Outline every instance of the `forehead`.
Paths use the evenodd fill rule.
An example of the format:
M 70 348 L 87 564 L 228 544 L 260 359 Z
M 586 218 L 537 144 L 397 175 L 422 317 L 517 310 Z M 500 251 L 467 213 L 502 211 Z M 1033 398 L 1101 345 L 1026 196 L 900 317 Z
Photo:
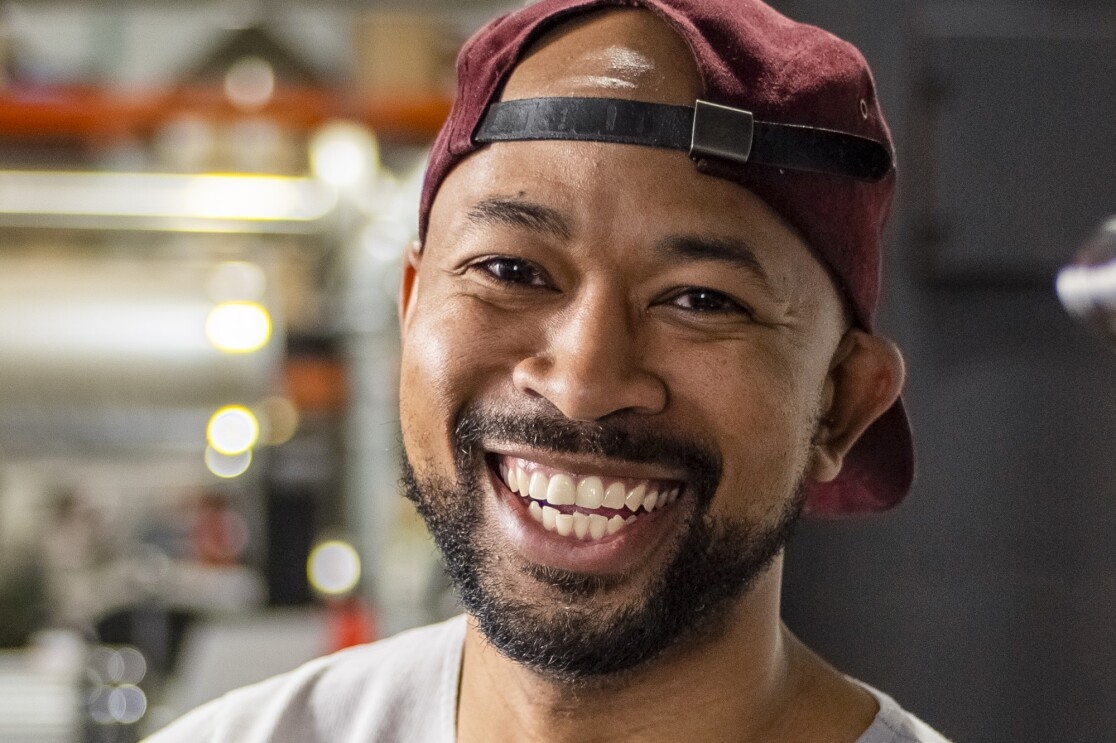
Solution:
M 701 78 L 689 48 L 679 35 L 654 13 L 646 9 L 626 8 L 593 12 L 565 22 L 545 34 L 527 50 L 511 73 L 502 90 L 501 99 L 506 100 L 543 96 L 602 96 L 689 105 L 702 94 Z
M 441 184 L 431 208 L 427 243 L 434 246 L 440 237 L 459 233 L 469 226 L 468 215 L 484 200 L 511 196 L 543 204 L 563 215 L 573 237 L 584 243 L 634 246 L 636 252 L 664 236 L 688 234 L 745 241 L 756 246 L 769 274 L 793 288 L 792 294 L 807 292 L 816 300 L 827 293 L 837 296 L 828 275 L 794 229 L 763 201 L 737 183 L 701 174 L 684 153 L 631 145 L 552 141 L 498 143 L 479 149 L 456 166 Z M 524 53 L 505 83 L 500 98 L 504 100 L 553 96 L 611 97 L 690 106 L 702 93 L 701 78 L 690 49 L 680 35 L 649 9 L 625 8 L 591 12 L 566 21 L 543 35 Z
M 545 205 L 565 215 L 572 226 L 585 230 L 599 224 L 618 236 L 629 231 L 659 231 L 680 228 L 763 233 L 780 243 L 794 242 L 807 251 L 799 235 L 767 204 L 739 184 L 702 174 L 684 153 L 644 146 L 559 140 L 549 141 L 504 142 L 487 145 L 463 160 L 446 178 L 430 213 L 432 228 L 465 218 L 476 204 L 493 197 L 511 197 Z
M 739 197 L 743 189 L 698 175 L 693 164 L 686 156 L 640 147 L 564 142 L 513 142 L 490 146 L 470 155 L 442 182 L 431 212 L 431 226 L 446 209 L 446 201 L 454 201 L 456 209 L 468 211 L 474 203 L 498 193 L 512 193 L 545 200 L 568 213 L 569 219 L 591 221 L 585 208 L 590 207 L 598 224 L 609 209 L 619 213 L 619 219 L 630 223 L 634 216 L 650 222 L 647 207 L 653 200 L 670 209 L 676 220 L 697 217 L 684 195 L 693 193 L 689 183 L 667 188 L 673 178 L 662 178 L 675 169 L 685 169 L 685 178 L 707 193 L 698 201 L 715 211 L 708 199 L 717 193 L 716 204 Z M 502 87 L 501 100 L 555 96 L 580 96 L 620 98 L 690 106 L 702 92 L 701 77 L 687 44 L 666 22 L 649 9 L 628 7 L 597 10 L 568 17 L 535 40 L 524 52 Z M 724 209 L 723 214 L 736 214 L 736 209 Z M 666 216 L 660 208 L 653 216 Z

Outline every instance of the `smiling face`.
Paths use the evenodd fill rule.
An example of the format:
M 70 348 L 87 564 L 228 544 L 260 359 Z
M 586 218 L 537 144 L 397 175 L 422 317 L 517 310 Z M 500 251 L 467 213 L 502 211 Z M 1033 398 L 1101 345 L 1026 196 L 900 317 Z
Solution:
M 820 423 L 833 405 L 835 359 L 841 359 L 845 326 L 841 302 L 825 271 L 792 229 L 762 201 L 736 184 L 699 174 L 685 154 L 643 147 L 579 142 L 513 142 L 490 146 L 470 156 L 445 179 L 434 202 L 424 249 L 410 255 L 403 287 L 401 405 L 409 489 L 442 549 L 467 606 L 493 644 L 512 658 L 566 679 L 618 671 L 654 657 L 680 638 L 714 625 L 778 555 L 800 507 L 803 482 L 835 475 Z M 590 17 L 551 35 L 516 69 L 504 90 L 504 98 L 592 94 L 691 104 L 701 87 L 681 40 L 645 11 L 617 11 Z

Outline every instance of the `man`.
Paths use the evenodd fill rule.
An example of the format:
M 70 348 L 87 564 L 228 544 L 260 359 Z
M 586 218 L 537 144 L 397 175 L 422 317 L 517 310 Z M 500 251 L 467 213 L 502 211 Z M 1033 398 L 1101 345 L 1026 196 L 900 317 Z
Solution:
M 894 345 L 870 331 L 877 286 L 880 235 L 892 192 L 891 146 L 866 65 L 854 49 L 817 29 L 793 23 L 755 0 L 543 0 L 484 27 L 459 56 L 459 99 L 431 154 L 421 209 L 422 239 L 406 256 L 400 307 L 402 338 L 401 404 L 406 490 L 431 528 L 466 610 L 467 616 L 318 661 L 197 710 L 155 740 L 304 741 L 943 741 L 886 696 L 833 670 L 795 639 L 778 618 L 783 547 L 800 512 L 828 515 L 884 509 L 902 498 L 911 482 L 911 444 L 901 403 L 902 361 Z

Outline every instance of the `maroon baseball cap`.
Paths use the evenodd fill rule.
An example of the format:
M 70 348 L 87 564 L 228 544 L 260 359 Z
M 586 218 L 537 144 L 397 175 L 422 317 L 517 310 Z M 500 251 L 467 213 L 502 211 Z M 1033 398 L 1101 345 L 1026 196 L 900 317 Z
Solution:
M 881 239 L 895 184 L 890 133 L 879 109 L 872 75 L 862 55 L 851 45 L 818 28 L 790 20 L 757 0 L 543 0 L 489 22 L 466 43 L 457 59 L 458 91 L 451 113 L 433 145 L 420 204 L 420 238 L 425 236 L 430 209 L 440 184 L 457 163 L 488 142 L 533 139 L 582 139 L 687 149 L 699 171 L 739 183 L 763 199 L 800 233 L 841 292 L 856 325 L 870 332 L 879 290 Z M 578 14 L 611 7 L 644 7 L 658 14 L 690 47 L 702 79 L 704 96 L 692 108 L 649 103 L 577 98 L 498 102 L 500 89 L 523 54 L 542 34 Z M 900 399 L 857 440 L 834 481 L 809 485 L 805 513 L 819 517 L 882 511 L 898 503 L 908 493 L 913 477 L 913 449 L 908 421 Z

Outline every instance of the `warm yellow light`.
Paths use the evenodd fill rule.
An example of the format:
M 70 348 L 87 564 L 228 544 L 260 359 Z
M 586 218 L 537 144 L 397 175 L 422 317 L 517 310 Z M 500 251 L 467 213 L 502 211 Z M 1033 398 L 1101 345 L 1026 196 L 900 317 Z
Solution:
M 207 440 L 210 447 L 218 453 L 228 456 L 238 455 L 249 451 L 258 442 L 260 430 L 257 418 L 250 410 L 242 406 L 233 405 L 221 408 L 211 416 L 207 428 Z
M 310 159 L 312 172 L 323 181 L 339 187 L 354 187 L 374 177 L 380 166 L 379 148 L 376 139 L 368 129 L 357 123 L 340 121 L 325 125 L 313 137 L 310 144 Z
M 272 330 L 271 318 L 266 308 L 255 302 L 234 302 L 219 303 L 210 311 L 206 321 L 206 335 L 213 346 L 222 351 L 230 353 L 247 353 L 257 351 L 266 345 L 270 339 Z
M 348 593 L 356 586 L 361 574 L 361 565 L 359 555 L 353 547 L 344 541 L 330 540 L 320 544 L 312 550 L 308 559 L 307 573 L 310 584 L 318 591 L 327 595 L 342 595 Z
M 227 219 L 268 220 L 271 214 L 297 213 L 307 210 L 307 205 L 298 202 L 309 195 L 293 179 L 271 176 L 226 175 L 222 176 L 194 176 L 179 192 L 179 206 L 192 216 L 205 219 Z
M 28 215 L 103 218 L 119 217 L 144 220 L 143 225 L 155 225 L 155 229 L 183 229 L 179 219 L 192 226 L 194 220 L 268 223 L 273 227 L 280 223 L 317 221 L 328 215 L 337 205 L 337 193 L 316 179 L 264 175 L 224 174 L 192 175 L 100 172 L 94 173 L 1 171 L 0 176 L 0 215 Z

